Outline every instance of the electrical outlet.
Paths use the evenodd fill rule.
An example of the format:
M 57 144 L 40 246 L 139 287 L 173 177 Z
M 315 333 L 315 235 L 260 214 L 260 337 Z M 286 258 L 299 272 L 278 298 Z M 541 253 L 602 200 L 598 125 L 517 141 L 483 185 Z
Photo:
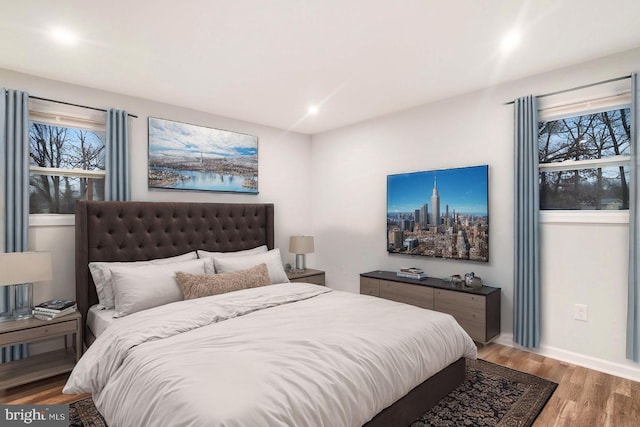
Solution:
M 575 304 L 574 307 L 574 319 L 587 322 L 588 318 L 588 312 L 587 305 L 579 304 Z

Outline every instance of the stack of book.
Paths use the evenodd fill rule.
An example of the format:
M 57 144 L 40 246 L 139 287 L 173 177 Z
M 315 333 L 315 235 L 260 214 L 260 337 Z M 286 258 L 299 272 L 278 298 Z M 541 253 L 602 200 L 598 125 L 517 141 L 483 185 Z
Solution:
M 54 299 L 42 303 L 35 306 L 32 313 L 35 318 L 42 320 L 49 320 L 75 312 L 77 309 L 76 301 Z
M 397 276 L 406 278 L 415 279 L 419 280 L 427 278 L 427 276 L 422 269 L 418 268 L 404 268 L 397 272 Z

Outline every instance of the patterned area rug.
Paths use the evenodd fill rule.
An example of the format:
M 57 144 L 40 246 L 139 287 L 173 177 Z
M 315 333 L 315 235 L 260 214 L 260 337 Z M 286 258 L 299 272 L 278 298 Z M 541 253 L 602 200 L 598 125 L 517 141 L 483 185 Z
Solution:
M 531 426 L 557 387 L 557 384 L 545 379 L 478 359 L 466 361 L 466 378 L 464 383 L 448 395 L 411 425 L 411 427 L 442 426 L 518 426 L 527 427 Z
M 517 426 L 530 427 L 557 387 L 557 384 L 539 377 L 514 370 L 481 360 L 466 360 L 466 379 L 463 384 L 443 399 L 434 407 L 413 423 L 410 427 L 445 426 Z M 106 427 L 106 423 L 95 407 L 90 397 L 70 404 L 70 427 Z

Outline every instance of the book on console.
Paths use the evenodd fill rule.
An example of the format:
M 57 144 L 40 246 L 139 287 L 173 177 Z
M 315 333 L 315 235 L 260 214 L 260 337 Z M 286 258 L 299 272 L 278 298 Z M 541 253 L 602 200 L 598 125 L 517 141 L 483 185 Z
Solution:
M 420 280 L 424 279 L 428 277 L 426 273 L 407 273 L 400 271 L 397 274 L 398 277 L 402 277 L 407 278 Z
M 52 300 L 46 301 L 35 306 L 33 310 L 38 310 L 44 312 L 48 312 L 56 314 L 60 313 L 63 310 L 76 306 L 76 301 L 66 300 L 54 299 Z
M 414 274 L 421 274 L 425 272 L 420 268 L 412 267 L 410 268 L 401 268 L 400 271 L 401 273 Z
M 43 320 L 51 320 L 58 317 L 64 316 L 77 311 L 77 307 L 75 305 L 62 310 L 57 313 L 47 312 L 49 311 L 44 311 L 34 308 L 32 311 L 33 316 L 38 319 Z

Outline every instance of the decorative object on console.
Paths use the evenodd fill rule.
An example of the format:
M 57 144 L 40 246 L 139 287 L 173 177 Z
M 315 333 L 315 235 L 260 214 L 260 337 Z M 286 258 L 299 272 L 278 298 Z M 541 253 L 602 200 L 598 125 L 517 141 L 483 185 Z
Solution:
M 32 318 L 32 282 L 52 280 L 52 268 L 51 253 L 47 252 L 11 252 L 11 253 L 0 253 L 0 286 L 9 286 L 9 311 L 5 313 L 0 313 L 0 322 L 27 319 Z M 18 293 L 19 287 L 26 287 L 27 291 L 27 298 L 22 298 L 18 296 L 23 294 L 22 292 Z
M 387 176 L 387 252 L 394 254 L 413 255 L 488 262 L 489 221 L 488 210 L 488 165 L 397 174 Z
M 254 136 L 223 130 L 149 117 L 149 126 L 148 187 L 153 188 L 214 191 L 258 194 L 258 138 Z
M 424 279 L 428 277 L 427 275 L 422 269 L 418 268 L 404 268 L 399 270 L 396 274 L 400 277 L 402 277 L 420 280 Z
M 450 282 L 452 286 L 459 286 L 463 284 L 464 282 L 461 276 L 457 274 L 455 275 L 453 275 L 446 279 L 444 280 Z
M 483 284 L 481 277 L 475 276 L 475 272 L 465 273 L 465 286 L 466 286 L 473 289 L 477 289 L 482 288 Z
M 469 273 L 465 273 L 465 284 L 466 286 L 470 286 L 471 282 L 475 275 L 474 271 Z
M 305 255 L 314 252 L 314 241 L 313 236 L 291 236 L 289 246 L 289 253 L 296 253 L 296 270 L 300 270 L 304 271 L 306 268 L 306 262 Z

